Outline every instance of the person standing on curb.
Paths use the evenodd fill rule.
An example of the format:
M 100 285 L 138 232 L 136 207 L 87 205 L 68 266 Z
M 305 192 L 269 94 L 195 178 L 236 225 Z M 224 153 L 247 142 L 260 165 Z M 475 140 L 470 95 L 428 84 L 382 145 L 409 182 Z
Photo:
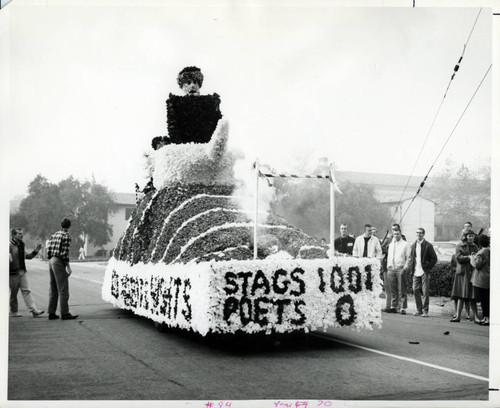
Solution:
M 23 240 L 23 229 L 16 228 L 11 230 L 11 239 L 9 245 L 9 275 L 10 297 L 10 317 L 21 317 L 22 315 L 18 313 L 18 305 L 17 294 L 20 289 L 25 303 L 33 317 L 37 317 L 44 313 L 44 311 L 38 311 L 31 296 L 31 290 L 29 289 L 25 259 L 33 259 L 38 253 L 42 247 L 39 243 L 34 250 L 28 254 L 25 253 L 25 246 Z
M 353 248 L 352 255 L 359 258 L 364 257 L 382 259 L 382 251 L 381 247 L 380 242 L 377 238 L 372 236 L 372 226 L 369 224 L 365 224 L 365 230 L 363 235 L 358 236 L 355 240 Z
M 393 312 L 391 309 L 392 297 L 390 284 L 387 273 L 387 258 L 388 250 L 389 246 L 392 241 L 392 233 L 387 233 L 387 235 L 381 243 L 381 247 L 383 256 L 381 262 L 381 277 L 383 281 L 384 290 L 386 297 L 386 307 L 382 309 L 382 312 L 389 313 Z
M 342 223 L 340 227 L 340 236 L 334 240 L 334 249 L 336 253 L 352 256 L 353 248 L 355 239 L 349 236 L 347 232 L 347 224 Z
M 52 320 L 60 318 L 56 313 L 57 305 L 59 299 L 60 307 L 60 311 L 62 320 L 68 320 L 75 319 L 79 316 L 69 314 L 69 277 L 72 272 L 69 262 L 69 252 L 71 241 L 71 237 L 68 231 L 71 225 L 71 221 L 65 217 L 61 223 L 61 230 L 55 233 L 51 236 L 47 250 L 49 261 L 50 285 L 49 294 L 48 319 Z
M 387 261 L 388 279 L 390 283 L 391 293 L 391 306 L 390 313 L 397 313 L 406 314 L 407 304 L 407 293 L 406 288 L 405 275 L 408 270 L 410 258 L 410 246 L 402 238 L 400 229 L 393 228 L 393 239 L 389 246 Z
M 474 297 L 480 300 L 483 313 L 483 318 L 479 324 L 489 326 L 490 282 L 490 238 L 485 235 L 480 235 L 478 241 L 481 248 L 473 258 L 474 266 L 473 274 L 471 280 L 473 287 Z
M 456 256 L 457 266 L 453 280 L 453 284 L 451 294 L 451 298 L 456 301 L 456 305 L 455 314 L 449 322 L 460 322 L 462 312 L 464 305 L 468 302 L 472 311 L 472 317 L 475 323 L 479 324 L 480 320 L 477 313 L 477 306 L 475 297 L 476 293 L 473 292 L 471 280 L 473 269 L 473 267 L 470 262 L 471 258 L 478 252 L 478 248 L 474 242 L 476 235 L 472 230 L 469 230 L 466 236 L 468 241 L 459 243 L 456 248 Z
M 416 316 L 428 317 L 429 309 L 429 296 L 430 272 L 437 262 L 437 256 L 432 244 L 425 240 L 425 229 L 421 227 L 416 230 L 417 240 L 411 245 L 410 260 L 410 271 L 413 276 L 413 288 L 417 312 L 412 314 Z M 422 295 L 424 299 L 422 304 Z

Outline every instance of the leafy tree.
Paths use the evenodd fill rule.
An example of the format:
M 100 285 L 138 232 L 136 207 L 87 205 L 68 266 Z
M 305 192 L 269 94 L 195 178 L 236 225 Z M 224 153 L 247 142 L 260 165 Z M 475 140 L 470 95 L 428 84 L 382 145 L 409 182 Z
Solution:
M 39 173 L 30 183 L 28 187 L 28 196 L 21 201 L 18 215 L 24 217 L 27 222 L 25 225 L 26 231 L 31 233 L 35 237 L 45 240 L 58 228 L 61 220 L 66 214 L 59 196 L 59 190 L 58 186 L 51 183 Z
M 27 218 L 18 212 L 14 212 L 16 213 L 10 213 L 9 216 L 9 223 L 10 229 L 15 228 L 20 228 L 25 229 L 27 226 Z
M 391 217 L 388 207 L 383 205 L 378 202 L 374 195 L 374 188 L 364 184 L 355 184 L 346 182 L 341 185 L 342 195 L 336 195 L 335 210 L 335 230 L 338 231 L 341 223 L 347 223 L 350 232 L 357 234 L 364 232 L 364 225 L 368 223 L 376 227 L 381 230 L 389 226 Z
M 50 235 L 60 228 L 61 219 L 67 217 L 72 220 L 71 234 L 76 244 L 72 246 L 75 252 L 84 241 L 86 235 L 90 242 L 96 245 L 103 245 L 110 241 L 112 229 L 108 222 L 108 214 L 117 210 L 107 187 L 93 182 L 86 182 L 82 183 L 72 176 L 61 181 L 57 184 L 50 183 L 46 178 L 38 174 L 28 187 L 28 196 L 22 200 L 18 212 L 11 215 L 11 219 L 15 219 L 20 222 L 24 220 L 23 227 L 33 236 L 43 240 L 47 239 Z
M 330 188 L 328 180 L 294 179 L 275 179 L 276 198 L 271 205 L 271 211 L 283 217 L 289 222 L 312 236 L 328 238 L 330 233 Z M 339 228 L 341 223 L 347 223 L 349 227 L 349 232 L 357 235 L 362 233 L 366 222 L 379 227 L 387 226 L 391 220 L 388 208 L 379 203 L 374 196 L 374 189 L 366 185 L 346 182 L 341 185 L 342 194 L 335 192 L 335 235 L 338 235 Z M 317 174 L 328 174 L 328 167 L 325 163 L 312 170 Z
M 436 210 L 437 240 L 455 240 L 459 239 L 464 222 L 468 221 L 472 222 L 475 232 L 479 232 L 480 229 L 489 227 L 489 217 L 491 209 L 491 170 L 489 166 L 485 166 L 475 171 L 464 165 L 448 162 L 445 169 L 429 180 L 425 196 L 436 202 Z
M 102 185 L 94 183 L 86 183 L 84 186 L 84 203 L 78 215 L 77 219 L 81 222 L 83 231 L 90 233 L 89 240 L 97 246 L 104 245 L 111 240 L 112 228 L 108 223 L 108 213 L 116 211 L 116 206 L 108 189 Z

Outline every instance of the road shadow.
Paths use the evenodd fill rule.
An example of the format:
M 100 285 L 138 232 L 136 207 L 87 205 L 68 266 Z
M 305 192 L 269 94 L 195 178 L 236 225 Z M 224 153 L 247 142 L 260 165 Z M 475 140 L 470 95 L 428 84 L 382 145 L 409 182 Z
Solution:
M 343 349 L 349 347 L 342 344 L 334 342 L 328 340 L 314 335 L 314 333 L 299 331 L 288 333 L 259 333 L 251 334 L 240 332 L 226 334 L 214 333 L 209 333 L 204 336 L 196 332 L 163 326 L 157 328 L 161 332 L 170 338 L 197 344 L 198 346 L 212 349 L 221 352 L 234 355 L 243 355 L 247 356 L 256 355 L 297 352 Z
M 136 319 L 138 323 L 147 328 L 155 329 L 162 334 L 166 336 L 165 339 L 190 343 L 202 347 L 233 355 L 245 355 L 245 356 L 296 352 L 344 349 L 350 347 L 330 340 L 322 336 L 316 336 L 314 332 L 296 331 L 288 333 L 280 333 L 272 332 L 268 334 L 262 333 L 251 334 L 239 331 L 235 333 L 208 333 L 204 336 L 192 330 L 170 327 L 163 323 L 157 323 L 146 317 L 135 315 L 132 311 L 120 309 L 109 309 L 91 318 Z

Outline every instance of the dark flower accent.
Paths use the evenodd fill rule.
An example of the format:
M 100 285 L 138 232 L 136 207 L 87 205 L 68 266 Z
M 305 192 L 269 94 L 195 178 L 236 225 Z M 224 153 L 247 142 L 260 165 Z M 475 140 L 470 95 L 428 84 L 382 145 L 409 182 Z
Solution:
M 356 317 L 356 312 L 354 308 L 354 301 L 350 295 L 346 294 L 341 297 L 337 302 L 335 312 L 338 323 L 342 326 L 347 326 L 351 325 L 354 321 Z M 345 318 L 343 317 L 344 305 L 349 305 L 349 317 Z
M 154 262 L 163 262 L 167 264 L 172 262 L 207 261 L 213 260 L 218 261 L 253 259 L 253 225 L 246 214 L 238 210 L 237 205 L 231 196 L 234 186 L 212 185 L 178 185 L 158 190 L 155 194 L 148 194 L 143 197 L 132 214 L 128 228 L 114 251 L 115 258 L 132 264 Z M 275 245 L 295 257 L 299 256 L 299 250 L 304 246 L 311 246 L 317 244 L 316 239 L 308 236 L 300 230 L 289 225 L 284 219 L 270 215 L 267 221 L 268 228 L 260 228 L 261 233 L 270 238 L 259 240 L 258 259 L 264 259 L 272 252 L 270 247 Z M 325 258 L 324 250 L 302 250 L 301 257 L 307 257 L 315 255 L 319 258 Z M 194 238 L 215 227 L 221 227 L 200 238 L 187 247 L 180 257 L 181 248 Z M 195 219 L 193 217 L 209 210 L 216 210 Z M 190 198 L 194 198 L 181 208 L 178 207 Z M 188 220 L 192 220 L 182 228 L 180 227 Z
M 325 249 L 320 247 L 307 247 L 305 248 L 301 248 L 299 254 L 301 259 L 323 259 L 328 258 L 327 253 Z
M 195 143 L 205 143 L 209 142 L 216 127 L 218 122 L 222 117 L 220 110 L 220 96 L 215 93 L 213 95 L 185 96 L 179 96 L 170 94 L 166 102 L 167 108 L 167 123 L 168 131 L 171 143 L 177 144 L 194 142 Z

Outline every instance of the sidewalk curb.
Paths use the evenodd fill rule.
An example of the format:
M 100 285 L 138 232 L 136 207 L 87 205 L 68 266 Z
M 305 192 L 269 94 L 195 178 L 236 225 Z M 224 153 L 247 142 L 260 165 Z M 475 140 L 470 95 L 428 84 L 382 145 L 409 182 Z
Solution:
M 450 298 L 440 297 L 430 297 L 429 302 L 429 316 L 446 316 L 451 318 L 454 314 L 454 302 Z M 417 311 L 414 297 L 411 293 L 408 296 L 408 304 L 407 313 L 412 314 Z M 384 309 L 386 306 L 385 292 L 380 299 L 381 308 Z

